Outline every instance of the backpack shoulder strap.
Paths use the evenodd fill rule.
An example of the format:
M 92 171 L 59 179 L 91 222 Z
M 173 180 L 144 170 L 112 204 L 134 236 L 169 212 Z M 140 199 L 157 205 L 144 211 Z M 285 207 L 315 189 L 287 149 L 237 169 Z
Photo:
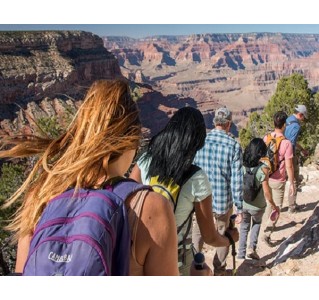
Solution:
M 273 139 L 272 135 L 270 134 L 272 133 L 268 133 L 266 136 L 266 144 L 267 146 L 270 142 L 272 138 Z
M 122 199 L 126 199 L 131 195 L 138 191 L 143 190 L 147 190 L 152 191 L 152 190 L 151 186 L 145 185 L 138 183 L 134 180 L 133 179 L 120 177 L 121 178 L 116 178 L 115 181 L 107 182 L 105 186 L 105 189 L 112 191 Z
M 276 141 L 278 141 L 278 145 L 279 145 L 281 141 L 286 139 L 287 138 L 283 135 L 279 135 L 281 136 L 276 137 Z
M 177 233 L 178 235 L 186 223 L 188 223 L 187 227 L 182 239 L 179 243 L 178 246 L 183 245 L 185 245 L 186 240 L 191 228 L 192 222 L 192 218 L 193 214 L 195 211 L 194 207 L 193 209 L 190 213 L 187 218 L 181 225 L 177 227 Z
M 299 124 L 299 121 L 295 120 L 291 120 L 293 121 L 287 122 L 287 126 L 288 126 L 295 123 Z
M 250 170 L 252 169 L 246 166 L 244 166 L 245 168 L 246 173 L 250 174 L 254 171 Z M 253 170 L 254 170 L 254 169 L 253 168 Z
M 188 216 L 185 220 L 177 229 L 177 235 L 181 231 L 185 224 L 188 223 L 187 228 L 184 235 L 182 240 L 180 243 L 180 244 L 184 244 L 190 231 L 192 222 L 192 218 L 193 214 L 195 211 L 194 206 L 191 212 L 190 212 Z M 198 171 L 202 169 L 199 166 L 192 164 L 190 168 L 184 173 L 180 190 L 181 190 L 183 184 L 184 184 Z M 179 194 L 178 194 L 175 207 L 174 208 L 174 214 L 176 209 L 179 196 Z
M 259 163 L 256 167 L 253 168 L 252 172 L 255 177 L 259 169 L 262 164 L 263 163 Z
M 252 171 L 252 172 L 254 176 L 254 185 L 257 187 L 258 191 L 259 192 L 262 187 L 262 184 L 259 182 L 258 186 L 256 183 L 256 175 L 258 171 L 263 164 L 262 162 L 258 162 L 260 163 L 255 167 L 254 168 Z
M 256 175 L 258 171 L 260 168 L 261 167 L 265 164 L 263 162 L 259 162 L 259 164 L 254 168 L 252 172 L 253 172 L 253 173 L 256 178 Z
M 276 137 L 277 151 L 278 153 L 279 149 L 280 145 L 283 140 L 286 140 L 286 137 L 282 135 L 283 136 L 281 136 L 277 138 Z M 284 157 L 282 160 L 278 161 L 278 165 L 280 165 L 282 161 L 286 160 L 285 159 Z

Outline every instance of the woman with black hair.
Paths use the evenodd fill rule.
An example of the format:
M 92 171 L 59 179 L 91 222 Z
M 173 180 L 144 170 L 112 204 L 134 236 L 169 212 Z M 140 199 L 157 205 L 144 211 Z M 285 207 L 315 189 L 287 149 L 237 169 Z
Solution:
M 256 250 L 262 219 L 268 201 L 273 210 L 279 214 L 279 207 L 274 203 L 268 181 L 269 181 L 269 170 L 266 164 L 263 163 L 263 157 L 265 157 L 267 152 L 267 147 L 263 140 L 259 138 L 253 138 L 245 150 L 243 156 L 243 160 L 244 174 L 250 172 L 254 175 L 255 185 L 260 188 L 255 198 L 250 195 L 245 196 L 245 192 L 244 190 L 243 213 L 243 219 L 240 226 L 240 234 L 238 254 L 237 259 L 260 259 L 260 258 Z M 250 241 L 249 248 L 246 256 L 247 238 L 250 230 Z M 247 184 L 244 175 L 244 185 Z
M 200 111 L 191 107 L 185 107 L 178 110 L 170 120 L 164 129 L 152 138 L 145 152 L 134 167 L 130 177 L 145 184 L 150 184 L 152 178 L 157 177 L 157 181 L 167 185 L 171 182 L 176 183 L 181 186 L 179 192 L 177 205 L 175 207 L 175 218 L 178 231 L 179 255 L 179 269 L 181 275 L 189 275 L 189 271 L 192 260 L 191 241 L 184 240 L 185 232 L 192 219 L 192 212 L 195 211 L 200 230 L 205 243 L 212 246 L 230 246 L 228 238 L 219 234 L 215 228 L 212 211 L 212 195 L 211 186 L 204 171 L 198 168 L 193 172 L 195 166 L 192 165 L 196 152 L 204 146 L 206 134 L 206 129 L 204 119 Z M 234 241 L 238 241 L 238 230 L 228 230 Z M 192 173 L 186 181 L 184 175 Z

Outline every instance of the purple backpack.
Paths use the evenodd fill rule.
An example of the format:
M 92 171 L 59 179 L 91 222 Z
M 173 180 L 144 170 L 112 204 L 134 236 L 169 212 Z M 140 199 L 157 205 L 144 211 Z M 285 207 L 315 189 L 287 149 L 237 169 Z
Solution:
M 30 244 L 29 254 L 24 268 L 23 275 L 31 275 L 50 276 L 54 275 L 71 276 L 128 275 L 129 269 L 131 239 L 126 207 L 124 203 L 128 196 L 137 191 L 150 188 L 129 179 L 124 179 L 112 185 L 107 185 L 103 190 L 90 190 L 80 189 L 78 193 L 74 195 L 74 189 L 69 190 L 51 200 L 46 207 L 36 228 Z

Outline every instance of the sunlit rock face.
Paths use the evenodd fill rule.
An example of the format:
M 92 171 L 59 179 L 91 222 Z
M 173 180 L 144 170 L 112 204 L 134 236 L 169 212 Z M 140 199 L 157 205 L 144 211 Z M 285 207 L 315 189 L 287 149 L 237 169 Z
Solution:
M 97 79 L 108 78 L 113 78 L 121 75 L 117 61 L 112 54 L 103 47 L 103 42 L 101 38 L 89 32 L 73 31 L 36 31 L 34 32 L 0 32 L 0 104 L 6 104 L 31 99 L 35 101 L 44 97 L 54 97 L 60 94 L 70 94 L 75 95 L 92 82 Z
M 164 95 L 177 94 L 194 99 L 198 108 L 203 112 L 209 112 L 223 104 L 228 105 L 238 117 L 237 122 L 240 126 L 247 118 L 247 112 L 262 109 L 274 92 L 279 79 L 297 72 L 304 75 L 313 91 L 318 89 L 319 69 L 319 35 L 311 34 L 252 33 L 246 34 L 202 34 L 187 36 L 156 36 L 140 39 L 117 37 L 103 37 L 105 47 L 118 58 L 123 74 L 129 78 L 137 78 L 139 82 L 148 83 Z

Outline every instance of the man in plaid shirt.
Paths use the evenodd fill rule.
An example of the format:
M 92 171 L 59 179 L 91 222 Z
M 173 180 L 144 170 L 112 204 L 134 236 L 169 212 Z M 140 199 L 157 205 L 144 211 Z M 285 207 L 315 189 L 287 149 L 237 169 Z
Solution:
M 225 107 L 220 107 L 215 113 L 214 123 L 215 127 L 212 131 L 208 133 L 205 142 L 205 146 L 197 152 L 194 163 L 199 166 L 207 173 L 213 192 L 213 211 L 217 227 L 220 234 L 224 234 L 229 225 L 229 220 L 233 210 L 233 204 L 235 205 L 237 214 L 236 223 L 240 223 L 242 219 L 242 207 L 243 199 L 242 195 L 243 183 L 242 158 L 242 151 L 238 142 L 233 138 L 229 132 L 232 122 L 232 113 Z M 221 247 L 216 249 L 216 253 L 213 261 L 214 271 L 214 275 L 222 275 L 226 274 L 226 259 L 229 251 L 229 247 Z M 203 245 L 203 242 L 198 229 L 198 224 L 195 222 L 193 230 L 193 242 L 196 250 L 200 251 Z

